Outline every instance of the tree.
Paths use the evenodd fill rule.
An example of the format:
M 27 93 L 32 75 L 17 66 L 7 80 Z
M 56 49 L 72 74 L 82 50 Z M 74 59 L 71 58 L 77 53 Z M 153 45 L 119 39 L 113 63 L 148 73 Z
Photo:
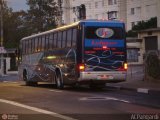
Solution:
M 5 48 L 17 48 L 19 45 L 19 41 L 24 37 L 37 33 L 52 29 L 56 27 L 56 19 L 59 13 L 57 3 L 52 0 L 26 0 L 30 8 L 28 11 L 23 11 L 13 12 L 13 10 L 7 6 L 6 1 L 3 6 L 3 10 L 4 32 L 4 44 Z
M 27 21 L 30 28 L 32 28 L 33 32 L 35 33 L 45 31 L 56 27 L 56 18 L 58 14 L 58 7 L 56 3 L 56 2 L 53 1 L 55 0 L 27 0 L 27 4 L 29 5 L 30 9 L 28 10 L 28 14 L 26 20 Z
M 138 22 L 138 24 L 133 26 L 132 30 L 129 30 L 127 33 L 127 37 L 135 37 L 139 34 L 136 33 L 141 30 L 152 28 L 157 28 L 157 17 L 154 17 L 152 18 L 147 21 L 142 21 Z
M 10 12 L 6 13 L 8 12 L 4 12 L 5 16 L 4 14 L 4 44 L 6 48 L 16 48 L 20 45 L 19 44 L 20 39 L 29 34 L 27 34 L 27 30 L 25 27 L 25 32 L 22 32 L 24 28 L 24 25 L 23 16 L 26 14 L 25 11 L 13 12 L 12 11 L 10 8 Z

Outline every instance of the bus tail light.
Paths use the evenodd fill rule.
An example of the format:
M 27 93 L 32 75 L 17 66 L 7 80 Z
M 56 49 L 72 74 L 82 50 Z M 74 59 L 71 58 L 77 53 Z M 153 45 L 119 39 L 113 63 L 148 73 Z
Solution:
M 79 64 L 78 69 L 79 67 L 79 71 L 84 71 L 85 69 L 85 65 L 83 64 Z
M 124 69 L 127 70 L 128 68 L 128 64 L 126 63 L 124 63 Z

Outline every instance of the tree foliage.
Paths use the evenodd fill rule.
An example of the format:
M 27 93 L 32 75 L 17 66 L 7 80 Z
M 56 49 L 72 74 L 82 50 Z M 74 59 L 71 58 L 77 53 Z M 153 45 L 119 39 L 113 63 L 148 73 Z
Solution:
M 59 12 L 58 11 L 58 7 L 55 1 L 53 0 L 26 0 L 26 1 L 29 6 L 29 10 L 27 11 L 23 11 L 13 12 L 13 10 L 7 6 L 6 2 L 4 3 L 3 8 L 3 19 L 4 23 L 3 27 L 4 31 L 4 46 L 7 48 L 16 48 L 19 46 L 19 42 L 22 38 L 30 35 L 48 30 L 49 30 L 56 27 L 56 19 Z
M 35 33 L 45 31 L 53 28 L 56 27 L 56 17 L 58 13 L 58 7 L 56 3 L 56 2 L 53 1 L 55 0 L 27 0 L 27 4 L 29 5 L 30 9 L 28 10 L 28 14 L 26 18 L 26 20 L 28 23 L 29 27 L 31 27 L 34 33 L 35 31 Z
M 137 32 L 141 30 L 152 28 L 157 28 L 157 17 L 154 17 L 152 18 L 147 21 L 142 21 L 138 22 L 138 24 L 133 26 L 132 30 L 130 30 L 127 32 L 127 36 L 130 37 L 136 37 L 137 36 Z
M 10 11 L 8 14 L 4 13 L 5 14 L 4 17 L 4 44 L 6 48 L 11 48 L 18 47 L 19 43 L 19 40 L 26 35 L 27 35 L 26 32 L 27 34 L 27 30 L 26 30 L 23 32 L 22 32 L 24 28 L 23 27 L 23 15 L 25 15 L 25 12 L 23 11 L 18 12 L 14 12 Z
M 160 60 L 158 59 L 158 55 L 154 54 L 150 54 L 147 56 L 146 63 L 147 67 L 146 65 L 147 69 L 147 74 L 152 77 L 156 79 L 159 78 L 160 78 L 160 68 L 159 70 L 160 66 Z

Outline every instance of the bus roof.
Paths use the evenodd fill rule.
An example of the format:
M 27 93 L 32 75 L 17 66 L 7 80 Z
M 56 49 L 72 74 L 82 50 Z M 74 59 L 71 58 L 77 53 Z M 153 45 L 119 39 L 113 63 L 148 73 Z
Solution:
M 119 24 L 123 24 L 124 22 L 116 20 L 105 20 L 99 19 L 101 20 L 91 19 L 85 19 L 87 20 L 82 20 L 71 24 L 60 27 L 47 31 L 40 33 L 34 34 L 30 36 L 22 38 L 21 41 L 23 40 L 32 38 L 43 35 L 53 32 L 60 30 L 62 30 L 68 28 L 77 26 L 79 23 L 93 23 L 97 22 L 100 23 L 98 22 L 105 23 L 114 23 L 115 25 L 115 23 Z

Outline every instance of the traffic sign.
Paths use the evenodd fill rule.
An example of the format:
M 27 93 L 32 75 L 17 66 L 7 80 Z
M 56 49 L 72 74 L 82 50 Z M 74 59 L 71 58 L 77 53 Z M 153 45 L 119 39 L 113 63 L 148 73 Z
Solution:
M 4 47 L 0 47 L 0 53 L 6 53 L 7 52 Z

